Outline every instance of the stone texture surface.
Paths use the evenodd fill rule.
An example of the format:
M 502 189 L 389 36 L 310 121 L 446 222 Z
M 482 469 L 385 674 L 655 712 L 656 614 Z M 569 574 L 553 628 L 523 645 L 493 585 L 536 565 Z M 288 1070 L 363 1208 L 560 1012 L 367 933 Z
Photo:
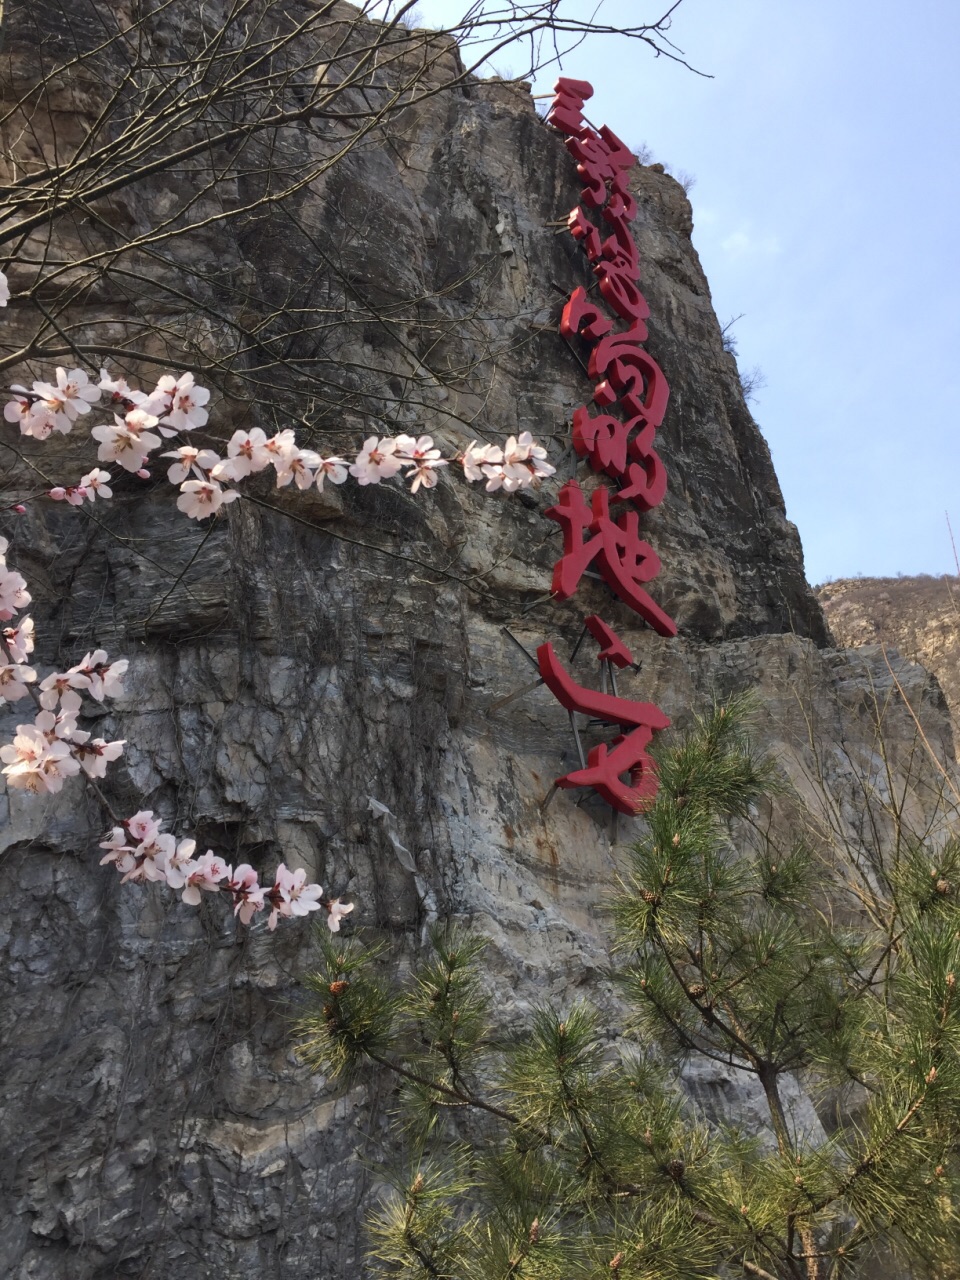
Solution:
M 951 715 L 955 733 L 960 724 L 960 580 L 952 576 L 901 576 L 894 578 L 862 578 L 837 580 L 817 587 L 817 594 L 836 642 L 845 646 L 880 644 L 893 648 L 906 659 L 924 665 L 938 680 Z
M 671 177 L 641 168 L 637 231 L 653 318 L 651 347 L 674 389 L 661 443 L 672 481 L 667 501 L 644 525 L 665 566 L 654 591 L 682 626 L 678 639 L 663 642 L 593 582 L 562 607 L 545 598 L 560 535 L 542 515 L 557 486 L 511 501 L 483 496 L 451 476 L 431 495 L 349 489 L 311 501 L 253 489 L 270 507 L 238 502 L 210 531 L 176 518 L 170 486 L 125 484 L 95 525 L 70 508 L 37 505 L 2 528 L 35 593 L 40 661 L 79 657 L 96 639 L 132 659 L 126 695 L 100 727 L 130 744 L 107 789 L 118 810 L 151 806 L 230 858 L 271 869 L 281 857 L 357 903 L 353 925 L 390 941 L 398 972 L 410 961 L 432 919 L 459 918 L 489 937 L 488 969 L 509 1021 L 536 999 L 568 1000 L 585 991 L 605 1005 L 613 1033 L 620 1015 L 601 974 L 608 960 L 607 893 L 635 824 L 562 794 L 540 813 L 551 780 L 574 759 L 565 715 L 542 688 L 492 714 L 491 703 L 531 679 L 503 624 L 530 649 L 548 638 L 569 655 L 585 614 L 600 610 L 644 663 L 622 691 L 661 704 L 680 730 L 712 697 L 749 687 L 761 695 L 758 733 L 798 788 L 790 814 L 826 842 L 857 839 L 863 778 L 882 800 L 876 722 L 879 706 L 895 775 L 918 822 L 929 809 L 937 772 L 914 749 L 914 727 L 877 649 L 831 650 L 763 440 L 744 403 L 691 239 L 691 206 Z M 96 859 L 105 819 L 94 797 L 73 785 L 48 801 L 0 795 L 1 1120 L 0 1262 L 16 1280 L 335 1278 L 360 1275 L 360 1222 L 378 1184 L 364 1158 L 379 1151 L 392 1105 L 389 1081 L 340 1095 L 297 1065 L 288 1028 L 316 948 L 306 922 L 268 933 L 238 929 L 217 902 L 193 911 L 155 888 L 124 887 Z M 552 226 L 578 199 L 572 164 L 522 89 L 495 83 L 437 96 L 405 115 L 394 144 L 360 147 L 297 199 L 297 218 L 338 238 L 339 270 L 317 271 L 342 304 L 347 287 L 403 315 L 404 334 L 366 312 L 315 354 L 330 365 L 330 408 L 317 421 L 333 445 L 414 421 L 451 442 L 527 429 L 549 439 L 560 482 L 570 476 L 569 415 L 590 393 L 581 365 L 552 328 L 565 295 L 589 276 L 574 244 Z M 279 214 L 264 228 L 191 239 L 189 253 L 243 273 L 263 309 L 303 267 L 304 241 Z M 919 667 L 899 664 L 901 682 L 941 752 L 953 750 L 937 689 Z M 755 1118 L 758 1104 L 741 1081 L 700 1073 L 689 1085 L 705 1105 Z M 250 408 L 228 383 L 210 422 L 215 439 L 258 412 L 269 426 L 277 406 Z M 371 795 L 391 809 L 417 875 L 402 865 L 366 801 Z M 71 436 L 42 456 L 59 475 L 87 455 Z M 109 285 L 75 314 L 81 327 L 112 306 Z M 171 323 L 186 320 L 159 291 L 143 303 Z M 23 491 L 23 470 L 4 475 L 0 506 Z M 798 1088 L 797 1123 L 819 1122 Z M 592 661 L 583 649 L 574 669 L 587 682 Z M 124 196 L 132 219 L 151 216 Z M 319 146 L 304 132 L 290 146 Z

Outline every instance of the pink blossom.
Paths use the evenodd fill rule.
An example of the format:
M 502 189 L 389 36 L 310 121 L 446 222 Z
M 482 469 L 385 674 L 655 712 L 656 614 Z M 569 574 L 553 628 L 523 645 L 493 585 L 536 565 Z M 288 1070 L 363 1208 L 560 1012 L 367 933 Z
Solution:
M 494 464 L 495 465 L 484 465 L 482 469 L 487 481 L 485 488 L 487 492 L 494 492 L 502 486 L 506 492 L 514 491 L 521 487 L 520 482 L 511 477 L 503 466 Z
M 114 862 L 119 870 L 125 872 L 131 869 L 135 865 L 133 857 L 134 851 L 127 843 L 127 835 L 121 827 L 114 827 L 109 837 L 98 846 L 109 851 L 100 861 L 100 865 L 104 865 Z
M 26 581 L 18 572 L 8 569 L 0 555 L 0 620 L 10 620 L 16 612 L 26 607 L 31 601 L 32 597 L 26 589 Z
M 7 778 L 8 785 L 37 793 L 42 792 L 55 793 L 61 790 L 66 777 L 79 773 L 79 764 L 71 755 L 69 746 L 61 741 L 49 742 L 37 725 L 19 725 L 13 743 L 0 748 L 0 758 L 6 763 L 2 771 Z
M 74 753 L 87 777 L 100 778 L 105 776 L 107 764 L 120 756 L 126 740 L 118 740 L 107 742 L 101 738 L 96 738 L 77 745 Z
M 162 820 L 154 818 L 153 811 L 139 811 L 124 823 L 130 837 L 137 843 L 153 843 L 159 834 L 162 824 Z
M 99 388 L 109 394 L 112 403 L 136 405 L 141 404 L 147 400 L 147 396 L 141 391 L 133 389 L 122 376 L 113 379 L 105 368 L 101 368 Z
M 50 745 L 41 763 L 41 777 L 45 789 L 52 794 L 60 791 L 66 778 L 75 775 L 79 772 L 79 764 L 73 756 L 70 748 L 65 742 L 57 741 Z M 12 785 L 17 785 L 12 772 L 5 769 L 4 772 L 9 774 L 9 780 Z
M 320 456 L 312 450 L 302 450 L 295 446 L 283 451 L 276 459 L 277 487 L 285 487 L 294 479 L 298 488 L 302 490 L 309 488 L 314 482 L 314 469 L 320 465 Z
M 69 682 L 71 687 L 87 689 L 91 697 L 100 702 L 106 697 L 121 697 L 124 691 L 121 681 L 129 666 L 129 659 L 118 659 L 108 665 L 106 650 L 98 649 L 86 655 L 82 661 L 70 669 L 67 675 L 80 677 Z
M 167 451 L 161 456 L 179 459 L 167 471 L 168 480 L 174 484 L 180 484 L 192 475 L 205 482 L 207 475 L 221 461 L 216 453 L 208 449 L 199 449 L 186 445 L 175 450 Z
M 81 699 L 74 691 L 68 690 L 61 697 L 61 709 L 59 713 L 46 709 L 40 711 L 35 718 L 35 725 L 51 743 L 59 739 L 71 739 L 77 742 L 85 742 L 90 735 L 77 729 L 77 718 L 81 705 Z
M 100 442 L 97 455 L 100 462 L 117 462 L 127 471 L 136 472 L 143 467 L 150 453 L 161 445 L 162 439 L 139 426 L 135 427 L 129 423 L 139 411 L 133 410 L 124 420 L 115 415 L 115 426 L 104 425 L 93 428 L 91 435 Z M 141 415 L 150 419 L 153 415 Z
M 26 686 L 36 680 L 36 670 L 21 664 L 5 664 L 0 666 L 0 700 L 15 701 L 27 695 L 29 691 Z
M 266 440 L 263 446 L 276 466 L 276 460 L 282 455 L 284 451 L 296 447 L 295 434 L 293 430 L 288 428 L 281 431 Z
M 173 889 L 184 888 L 188 876 L 197 865 L 192 860 L 196 847 L 196 841 L 192 839 L 184 839 L 177 844 L 173 844 L 164 850 L 163 854 L 156 860 L 169 887 Z
M 271 462 L 271 451 L 267 446 L 267 439 L 262 429 L 254 428 L 248 432 L 240 430 L 236 431 L 227 445 L 227 461 L 218 465 L 213 478 L 239 480 L 250 474 L 263 470 Z
M 205 425 L 208 419 L 208 411 L 202 407 L 209 401 L 210 393 L 208 389 L 195 385 L 193 374 L 188 372 L 182 375 L 176 380 L 170 375 L 161 378 L 157 385 L 157 391 L 170 398 L 170 408 L 162 422 L 178 431 L 191 430 Z
M 162 859 L 174 849 L 175 843 L 172 835 L 158 832 L 152 839 L 143 841 L 130 851 L 129 855 L 117 860 L 118 869 L 124 873 L 121 883 L 136 882 L 144 883 L 161 881 L 165 879 Z
M 315 883 L 306 884 L 306 871 L 301 869 L 292 874 L 288 873 L 289 878 L 285 887 L 289 897 L 290 914 L 294 916 L 304 916 L 320 908 L 323 895 L 322 887 Z
M 107 663 L 107 650 L 98 649 L 87 653 L 83 659 L 61 676 L 47 678 L 41 685 L 41 689 L 54 684 L 60 686 L 60 697 L 66 689 L 79 689 L 92 690 L 95 680 L 99 681 L 99 670 Z M 102 693 L 96 700 L 102 701 Z
M 527 487 L 537 478 L 552 475 L 556 469 L 546 463 L 546 450 L 534 442 L 530 432 L 522 432 L 518 438 L 510 437 L 504 449 L 504 466 L 507 477 L 516 483 L 516 487 Z M 505 480 L 504 489 L 508 488 Z
M 86 689 L 90 687 L 90 676 L 74 669 L 66 673 L 53 673 L 40 682 L 40 705 L 45 709 L 52 710 L 56 707 L 62 695 L 69 689 Z
M 192 864 L 193 868 L 186 877 L 186 885 L 182 894 L 182 899 L 186 904 L 196 906 L 201 902 L 201 890 L 209 892 L 218 892 L 220 880 L 231 879 L 232 869 L 209 849 L 201 858 Z
M 306 884 L 306 872 L 302 869 L 292 873 L 283 863 L 279 863 L 275 875 L 275 884 L 264 893 L 265 900 L 271 904 L 271 912 L 268 922 L 268 928 L 274 930 L 279 917 L 303 916 L 321 907 L 323 892 L 321 886 L 314 884 Z
M 518 445 L 526 450 L 527 454 L 525 461 L 533 471 L 535 478 L 545 478 L 555 474 L 556 468 L 546 462 L 547 452 L 544 447 L 536 444 L 529 432 L 524 432 L 519 436 Z
M 3 635 L 11 657 L 15 663 L 24 663 L 27 657 L 34 649 L 34 624 L 32 618 L 24 618 L 16 628 L 5 628 Z
M 248 925 L 256 912 L 264 908 L 264 889 L 259 885 L 257 872 L 248 864 L 240 864 L 235 869 L 228 885 L 229 890 L 233 894 L 235 915 L 239 916 L 241 923 Z
M 176 889 L 185 883 L 183 868 L 197 866 L 188 860 L 195 847 L 195 841 L 183 841 L 178 845 L 173 834 L 161 832 L 162 820 L 154 818 L 152 811 L 142 811 L 112 830 L 111 836 L 99 845 L 109 851 L 101 860 L 101 865 L 113 862 L 123 877 L 122 882 L 166 882 Z
M 126 412 L 123 418 L 123 422 L 127 429 L 136 434 L 141 434 L 157 426 L 159 420 L 157 416 L 150 411 L 152 406 L 147 402 L 142 402 Z M 115 414 L 115 421 L 120 422 L 119 416 Z
M 68 432 L 78 416 L 90 412 L 91 405 L 99 401 L 101 394 L 100 388 L 90 383 L 87 374 L 79 369 L 67 370 L 62 367 L 56 367 L 56 384 L 37 382 L 33 384 L 34 391 L 54 414 L 66 418 L 66 425 L 58 424 L 58 430 Z
M 492 492 L 502 487 L 505 493 L 528 487 L 555 473 L 555 468 L 545 461 L 546 449 L 536 444 L 530 432 L 523 432 L 517 437 L 510 437 L 503 449 L 493 445 L 479 446 L 474 442 L 465 450 L 462 461 L 465 475 L 470 482 L 486 478 L 486 491 Z
M 56 425 L 55 416 L 36 396 L 20 386 L 10 388 L 19 393 L 18 398 L 7 402 L 4 408 L 4 417 L 8 422 L 19 422 L 21 435 L 45 440 L 53 431 Z
M 122 679 L 129 667 L 129 659 L 118 659 L 107 666 L 102 666 L 98 673 L 100 682 L 100 697 L 97 696 L 97 683 L 95 679 L 91 683 L 91 696 L 98 700 L 121 697 L 124 693 Z
M 0 757 L 7 765 L 27 762 L 38 762 L 46 752 L 49 745 L 45 736 L 34 724 L 17 726 L 17 731 L 12 743 L 0 747 Z
M 318 490 L 323 490 L 324 479 L 328 478 L 334 484 L 339 485 L 346 481 L 349 471 L 349 465 L 346 460 L 338 456 L 334 456 L 325 459 L 321 457 L 315 477 Z
M 48 491 L 48 496 L 55 501 L 66 501 L 69 505 L 81 506 L 87 494 L 86 490 L 82 485 L 64 488 L 65 487 L 57 486 Z
M 92 504 L 98 496 L 102 499 L 111 499 L 113 490 L 109 487 L 110 473 L 105 470 L 95 468 L 81 478 L 78 487 L 84 489 L 87 497 Z
M 236 490 L 225 490 L 215 481 L 188 480 L 181 485 L 181 495 L 177 501 L 177 507 L 190 518 L 202 520 L 216 513 L 225 504 L 232 502 L 240 496 Z
M 380 438 L 373 436 L 367 439 L 355 463 L 350 466 L 349 470 L 361 486 L 380 483 L 381 479 L 387 479 L 397 474 L 403 465 L 403 459 L 396 454 L 396 441 L 390 437 Z
M 437 460 L 440 456 L 440 450 L 434 447 L 434 442 L 431 436 L 425 435 L 416 439 L 406 435 L 402 435 L 395 438 L 397 452 L 407 459 L 415 462 L 425 458 Z
M 328 927 L 331 932 L 339 932 L 340 928 L 340 921 L 343 916 L 353 911 L 354 907 L 353 903 L 343 903 L 338 899 L 334 899 L 327 904 L 328 916 L 327 923 Z
M 176 853 L 176 839 L 171 833 L 160 833 L 152 843 L 139 846 L 135 852 L 139 866 L 140 874 L 134 878 L 147 882 L 165 882 L 167 878 L 166 861 Z M 128 873 L 123 882 L 134 877 Z
M 21 423 L 32 414 L 34 401 L 31 395 L 21 388 L 15 387 L 10 389 L 22 392 L 16 398 L 7 402 L 3 411 L 5 420 L 12 423 Z
M 439 458 L 434 459 L 426 458 L 419 460 L 413 468 L 405 473 L 405 479 L 413 478 L 411 485 L 411 493 L 415 493 L 421 486 L 427 489 L 437 486 L 439 477 L 436 469 L 448 465 L 447 461 Z
M 492 444 L 479 445 L 474 440 L 463 453 L 462 463 L 465 476 L 469 482 L 475 482 L 485 478 L 484 465 L 497 465 L 503 463 L 503 452 L 500 447 Z
M 448 465 L 446 461 L 441 458 L 439 449 L 435 447 L 431 436 L 425 435 L 415 439 L 409 436 L 401 435 L 395 439 L 397 454 L 401 456 L 405 462 L 411 462 L 415 465 L 405 473 L 406 480 L 412 477 L 411 492 L 415 493 L 421 485 L 425 488 L 433 488 L 438 482 L 437 468 Z

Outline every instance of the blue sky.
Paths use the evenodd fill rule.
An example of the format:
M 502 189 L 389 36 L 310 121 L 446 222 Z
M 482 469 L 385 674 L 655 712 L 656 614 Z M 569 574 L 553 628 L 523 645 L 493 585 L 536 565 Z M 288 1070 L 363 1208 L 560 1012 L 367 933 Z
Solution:
M 648 145 L 654 159 L 693 176 L 694 243 L 703 261 L 721 324 L 742 313 L 734 329 L 742 369 L 760 366 L 767 381 L 751 408 L 771 448 L 791 519 L 800 527 L 809 578 L 956 572 L 944 512 L 960 537 L 960 446 L 957 442 L 960 366 L 958 216 L 960 137 L 960 5 L 954 0 L 919 0 L 906 7 L 888 0 L 681 0 L 670 35 L 693 64 L 714 77 L 706 80 L 622 37 L 593 38 L 564 59 L 563 73 L 592 81 L 591 120 L 608 123 L 631 146 Z M 599 13 L 606 23 L 637 23 L 658 15 L 650 0 L 605 0 Z M 422 0 L 423 25 L 449 23 L 467 6 L 459 0 Z M 521 57 L 509 52 L 493 60 L 501 74 L 521 74 Z M 566 9 L 584 17 L 597 7 L 586 0 L 567 0 Z M 535 88 L 549 90 L 557 72 L 551 68 Z

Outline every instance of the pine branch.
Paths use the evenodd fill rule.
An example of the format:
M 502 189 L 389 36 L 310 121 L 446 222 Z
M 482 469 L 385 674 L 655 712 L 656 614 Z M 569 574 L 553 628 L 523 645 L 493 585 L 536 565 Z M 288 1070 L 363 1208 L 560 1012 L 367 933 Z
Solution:
M 513 1125 L 529 1128 L 519 1117 L 479 1098 L 443 1084 L 404 1067 L 400 1064 L 368 1049 L 367 1056 L 380 1065 L 420 1086 L 433 1090 L 455 1099 L 459 1103 L 485 1111 Z M 542 1140 L 549 1140 L 549 1135 L 534 1130 Z

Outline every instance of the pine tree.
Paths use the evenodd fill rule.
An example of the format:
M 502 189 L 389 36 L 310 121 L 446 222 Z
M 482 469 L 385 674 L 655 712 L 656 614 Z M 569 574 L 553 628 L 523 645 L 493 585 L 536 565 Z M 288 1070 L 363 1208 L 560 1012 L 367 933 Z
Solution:
M 376 1274 L 412 1280 L 571 1280 L 575 1277 L 660 1280 L 726 1275 L 776 1280 L 854 1280 L 908 1269 L 915 1275 L 946 1276 L 960 1251 L 957 1144 L 960 1139 L 960 841 L 938 847 L 900 839 L 893 854 L 858 859 L 855 868 L 802 840 L 779 850 L 754 819 L 757 801 L 785 788 L 772 765 L 749 746 L 744 703 L 719 706 L 660 760 L 661 789 L 616 900 L 618 981 L 632 1014 L 617 1048 L 589 1006 L 537 1009 L 520 1035 L 505 1036 L 498 1027 L 497 1002 L 477 970 L 482 940 L 438 929 L 429 955 L 401 989 L 381 976 L 383 956 L 355 942 L 325 942 L 324 965 L 311 981 L 320 1003 L 299 1025 L 303 1059 L 341 1080 L 375 1068 L 397 1080 L 404 1160 L 392 1170 L 393 1190 L 371 1224 L 370 1258 Z M 770 1118 L 768 1133 L 749 1134 L 700 1113 L 679 1084 L 685 1062 L 708 1059 L 751 1078 Z M 808 1094 L 841 1100 L 833 1133 L 798 1131 L 785 1102 L 797 1080 Z

